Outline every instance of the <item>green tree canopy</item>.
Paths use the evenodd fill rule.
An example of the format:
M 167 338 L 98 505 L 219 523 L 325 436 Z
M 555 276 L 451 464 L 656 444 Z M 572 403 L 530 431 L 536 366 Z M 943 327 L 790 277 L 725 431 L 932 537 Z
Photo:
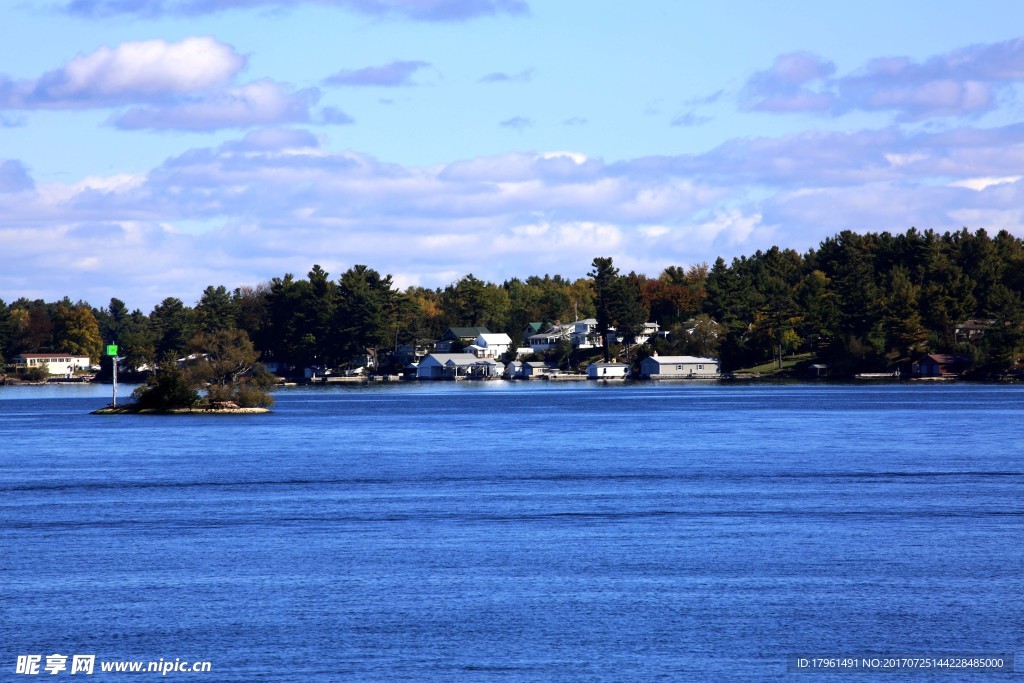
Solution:
M 335 327 L 338 360 L 345 361 L 367 351 L 393 343 L 396 331 L 399 295 L 393 288 L 391 276 L 382 276 L 376 271 L 364 265 L 356 265 L 345 272 L 338 281 Z
M 241 407 L 268 406 L 274 404 L 268 390 L 275 379 L 257 362 L 259 354 L 244 331 L 233 328 L 198 334 L 189 341 L 188 349 L 191 353 L 185 362 L 177 361 L 173 355 L 164 358 L 155 374 L 133 394 L 141 406 L 151 408 L 163 408 L 195 405 L 201 401 L 200 392 L 205 390 L 207 403 L 233 402 Z
M 55 307 L 53 318 L 53 343 L 55 351 L 60 351 L 75 355 L 88 356 L 92 362 L 98 362 L 102 348 L 102 342 L 97 321 L 90 308 L 85 305 L 69 306 L 62 302 Z

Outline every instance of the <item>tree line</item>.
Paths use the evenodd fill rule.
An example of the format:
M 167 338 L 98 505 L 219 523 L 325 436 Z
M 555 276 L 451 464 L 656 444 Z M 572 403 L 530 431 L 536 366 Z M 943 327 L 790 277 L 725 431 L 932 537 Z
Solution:
M 903 234 L 842 232 L 805 254 L 774 248 L 727 264 L 719 258 L 708 273 L 704 310 L 725 327 L 720 350 L 723 365 L 736 368 L 800 350 L 813 353 L 816 360 L 833 364 L 838 374 L 886 370 L 929 352 L 970 356 L 979 371 L 1002 372 L 1014 368 L 1023 348 L 1024 243 L 1004 230 L 991 238 L 984 230 L 940 233 L 912 229 Z M 964 334 L 963 323 L 974 319 L 976 334 Z
M 443 288 L 395 288 L 391 276 L 359 264 L 334 277 L 316 264 L 303 278 L 289 273 L 252 287 L 208 286 L 192 306 L 168 296 L 146 314 L 114 298 L 102 309 L 67 298 L 54 303 L 21 298 L 7 305 L 0 299 L 0 354 L 9 362 L 20 353 L 59 351 L 99 358 L 103 343 L 117 343 L 131 367 L 158 366 L 162 360 L 196 352 L 196 341 L 229 330 L 250 341 L 261 360 L 299 369 L 309 366 L 338 368 L 366 363 L 368 357 L 384 369 L 399 365 L 397 349 L 438 339 L 449 326 L 482 327 L 511 335 L 514 346 L 524 346 L 527 323 L 563 323 L 594 317 L 601 332 L 614 327 L 627 346 L 650 320 L 669 334 L 651 341 L 634 359 L 649 353 L 719 356 L 723 370 L 735 370 L 799 353 L 834 367 L 837 374 L 884 370 L 927 352 L 971 355 L 976 367 L 999 373 L 1014 367 L 1024 344 L 1024 242 L 1005 231 L 990 237 L 984 230 L 939 233 L 912 229 L 902 234 L 841 232 L 805 253 L 777 247 L 716 263 L 666 267 L 657 277 L 619 272 L 610 257 L 595 257 L 587 277 L 571 280 L 555 274 L 491 283 L 469 274 Z M 977 321 L 972 335 L 957 334 L 967 320 Z M 605 345 L 606 358 L 619 351 Z

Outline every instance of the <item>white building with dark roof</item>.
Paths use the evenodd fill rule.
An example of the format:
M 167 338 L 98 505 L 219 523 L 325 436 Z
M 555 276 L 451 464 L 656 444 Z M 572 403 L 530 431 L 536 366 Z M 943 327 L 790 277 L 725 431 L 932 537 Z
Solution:
M 500 377 L 504 371 L 504 365 L 489 358 L 479 358 L 469 353 L 433 353 L 422 360 L 417 367 L 417 379 L 432 380 L 467 378 L 489 378 Z
M 716 378 L 720 375 L 718 359 L 689 356 L 659 356 L 655 355 L 642 360 L 640 367 L 640 376 L 650 379 L 677 379 L 700 378 Z

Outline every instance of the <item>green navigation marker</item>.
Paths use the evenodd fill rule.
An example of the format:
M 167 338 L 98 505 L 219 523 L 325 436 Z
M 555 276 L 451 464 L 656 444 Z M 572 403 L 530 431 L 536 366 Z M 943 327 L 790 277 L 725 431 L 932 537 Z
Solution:
M 112 357 L 117 356 L 118 352 L 118 345 L 106 345 L 106 355 Z

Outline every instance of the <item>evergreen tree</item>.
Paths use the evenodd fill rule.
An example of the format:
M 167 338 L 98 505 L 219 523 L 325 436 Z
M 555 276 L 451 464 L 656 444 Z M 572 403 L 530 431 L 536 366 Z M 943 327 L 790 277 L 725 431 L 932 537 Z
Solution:
M 310 280 L 295 280 L 291 274 L 286 274 L 283 279 L 275 278 L 271 283 L 267 297 L 267 303 L 272 355 L 275 360 L 292 364 L 299 368 L 332 364 L 333 331 L 332 326 L 333 314 L 336 301 L 336 288 L 326 272 L 317 264 L 308 274 Z
M 231 329 L 235 326 L 236 309 L 234 301 L 225 286 L 207 286 L 193 311 L 194 329 L 198 332 L 210 334 L 217 331 Z
M 7 358 L 14 358 L 11 354 L 12 330 L 11 314 L 7 304 L 0 298 L 0 372 L 1 374 Z
M 928 334 L 923 325 L 918 303 L 919 288 L 913 284 L 907 269 L 900 265 L 892 269 L 887 275 L 888 283 L 884 290 L 886 295 L 882 303 L 887 350 L 891 361 L 909 359 L 913 355 L 924 351 Z
M 818 351 L 828 347 L 836 333 L 839 311 L 831 282 L 824 272 L 815 269 L 805 275 L 796 290 L 795 299 L 797 307 L 801 312 L 797 330 L 802 337 L 810 341 Z
M 998 284 L 989 289 L 988 306 L 985 311 L 996 322 L 984 335 L 985 369 L 996 372 L 1004 372 L 1014 368 L 1024 349 L 1024 303 L 1020 294 L 1012 291 L 1004 285 Z
M 617 335 L 623 337 L 623 341 L 627 346 L 632 345 L 644 330 L 650 312 L 642 299 L 641 290 L 643 279 L 632 272 L 626 276 L 621 276 L 613 283 L 612 300 L 612 313 Z
M 118 355 L 124 358 L 124 363 L 131 369 L 136 369 L 155 366 L 157 357 L 156 342 L 147 317 L 140 310 L 135 310 L 124 320 L 119 325 L 119 335 L 108 340 L 118 343 L 119 349 Z
M 149 317 L 151 330 L 153 335 L 154 353 L 157 358 L 163 358 L 169 355 L 179 357 L 184 355 L 189 340 L 190 312 L 181 300 L 174 297 L 168 297 L 155 307 Z
M 619 292 L 617 291 L 619 272 L 614 266 L 612 257 L 595 257 L 592 263 L 592 269 L 588 275 L 592 278 L 595 295 L 597 330 L 601 337 L 604 356 L 606 361 L 611 357 L 607 339 L 608 330 L 612 327 L 616 313 L 616 305 L 619 298 Z
M 269 284 L 262 283 L 254 287 L 250 286 L 237 287 L 233 292 L 232 299 L 235 316 L 234 326 L 245 331 L 258 349 L 265 353 L 271 349 L 272 343 L 270 331 L 270 317 L 268 300 L 269 290 Z
M 448 326 L 463 326 L 486 327 L 492 330 L 506 328 L 510 307 L 508 291 L 502 287 L 481 281 L 471 273 L 441 291 L 438 302 L 446 317 Z
M 369 350 L 374 351 L 380 347 L 394 344 L 397 325 L 398 293 L 393 290 L 392 277 L 388 275 L 383 277 L 376 271 L 364 265 L 356 265 L 344 273 L 339 280 L 337 288 L 338 292 L 334 329 L 336 334 L 338 358 L 343 361 L 350 359 Z

